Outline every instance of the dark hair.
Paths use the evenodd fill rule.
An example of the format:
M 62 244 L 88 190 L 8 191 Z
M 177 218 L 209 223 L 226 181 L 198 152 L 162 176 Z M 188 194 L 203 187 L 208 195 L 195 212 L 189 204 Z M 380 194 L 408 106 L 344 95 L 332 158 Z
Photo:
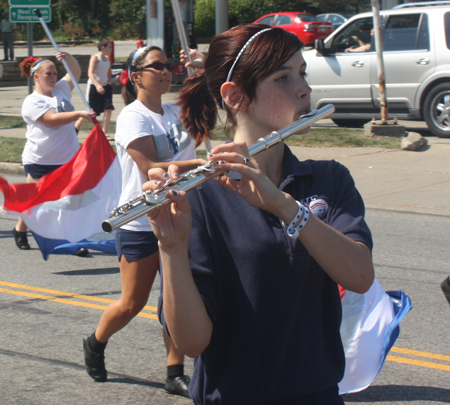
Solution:
M 30 58 L 25 58 L 19 65 L 19 66 L 21 70 L 21 77 L 27 76 L 28 77 L 32 77 L 31 70 L 34 65 L 40 60 L 46 58 L 40 58 L 28 57 Z M 43 62 L 41 66 L 40 65 L 36 71 L 37 72 L 38 72 L 46 62 Z
M 103 47 L 106 47 L 110 42 L 110 40 L 106 39 L 102 39 L 98 42 L 97 46 L 99 51 L 101 51 Z
M 211 42 L 204 69 L 196 71 L 185 81 L 185 87 L 181 90 L 178 103 L 181 108 L 180 118 L 197 146 L 206 138 L 211 138 L 211 132 L 215 127 L 218 113 L 217 106 L 222 107 L 222 100 L 220 92 L 221 86 L 225 82 L 230 69 L 240 51 L 249 39 L 258 32 L 271 26 L 263 24 L 241 24 L 219 35 Z M 300 41 L 296 35 L 279 28 L 273 28 L 258 36 L 250 43 L 239 59 L 234 68 L 231 80 L 240 90 L 242 97 L 240 109 L 245 110 L 252 102 L 256 94 L 256 88 L 259 82 L 270 75 L 292 57 L 297 51 L 301 50 L 304 44 Z M 227 114 L 227 125 L 232 128 L 236 127 L 235 113 L 225 105 L 225 110 Z
M 122 96 L 125 106 L 133 102 L 137 99 L 137 91 L 134 82 L 133 83 L 130 77 L 127 84 L 123 86 L 122 92 Z M 163 52 L 162 49 L 156 46 L 150 46 L 139 56 L 134 64 L 130 70 L 130 74 L 135 71 L 140 67 L 147 56 L 149 52 L 156 50 Z M 126 70 L 128 70 L 130 66 L 131 59 L 135 51 L 133 51 L 129 56 L 126 63 Z

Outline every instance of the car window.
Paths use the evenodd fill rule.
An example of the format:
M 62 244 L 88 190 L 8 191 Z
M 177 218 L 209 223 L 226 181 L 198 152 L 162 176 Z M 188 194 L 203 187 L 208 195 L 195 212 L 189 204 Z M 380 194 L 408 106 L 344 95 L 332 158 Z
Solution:
M 309 14 L 299 14 L 295 15 L 302 21 L 307 22 L 313 21 L 317 21 L 317 17 L 315 15 Z
M 258 23 L 270 25 L 273 25 L 273 21 L 275 17 L 276 16 L 268 16 L 270 17 L 266 17 L 259 21 Z
M 430 48 L 429 33 L 428 21 L 428 17 L 427 13 L 422 15 L 422 20 L 420 26 L 418 37 L 417 45 L 417 49 L 424 50 L 429 50 Z
M 445 33 L 446 39 L 446 44 L 448 49 L 450 49 L 450 13 L 445 13 L 444 18 Z
M 387 21 L 385 30 L 383 43 L 385 51 L 396 51 L 422 49 L 429 49 L 429 40 L 427 18 L 427 14 L 410 14 L 408 15 L 400 15 L 390 16 Z
M 334 24 L 341 24 L 345 21 L 343 17 L 336 15 L 330 15 L 328 22 L 330 22 Z
M 336 37 L 333 42 L 331 49 L 332 52 L 345 52 L 346 48 L 359 46 L 362 44 L 354 37 L 357 37 L 362 43 L 366 44 L 370 44 L 372 40 L 371 31 L 373 27 L 373 19 L 374 18 L 370 17 L 357 20 L 350 24 L 346 26 L 344 30 L 339 34 Z
M 276 24 L 277 26 L 282 25 L 288 25 L 292 24 L 292 21 L 290 17 L 286 15 L 278 15 L 278 17 L 276 21 Z
M 316 16 L 316 19 L 319 21 L 327 21 L 327 15 L 320 15 Z

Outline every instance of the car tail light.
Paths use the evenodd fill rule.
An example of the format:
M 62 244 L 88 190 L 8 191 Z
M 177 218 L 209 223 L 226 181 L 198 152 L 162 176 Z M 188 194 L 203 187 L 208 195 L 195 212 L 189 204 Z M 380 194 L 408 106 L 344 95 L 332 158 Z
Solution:
M 311 24 L 307 24 L 305 25 L 304 26 L 304 31 L 311 32 L 315 31 L 315 27 Z

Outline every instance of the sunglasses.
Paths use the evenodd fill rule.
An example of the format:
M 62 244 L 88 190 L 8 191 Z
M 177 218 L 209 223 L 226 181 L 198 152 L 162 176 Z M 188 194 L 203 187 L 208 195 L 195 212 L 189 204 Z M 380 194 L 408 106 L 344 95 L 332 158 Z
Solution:
M 139 68 L 135 71 L 141 71 L 145 69 L 151 68 L 159 71 L 163 71 L 165 67 L 168 71 L 172 71 L 174 66 L 172 63 L 167 63 L 165 64 L 161 62 L 158 61 Z

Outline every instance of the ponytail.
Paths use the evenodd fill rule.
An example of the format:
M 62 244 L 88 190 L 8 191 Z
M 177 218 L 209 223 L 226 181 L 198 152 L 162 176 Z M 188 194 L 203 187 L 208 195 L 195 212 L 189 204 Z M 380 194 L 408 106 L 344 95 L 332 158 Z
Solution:
M 125 105 L 129 105 L 137 99 L 137 94 L 135 86 L 136 85 L 129 80 L 128 80 L 126 84 L 123 84 L 123 86 L 121 94 Z
M 25 58 L 19 65 L 19 66 L 21 70 L 21 77 L 32 77 L 31 70 L 34 65 L 40 60 L 44 58 L 36 58 L 32 56 L 28 57 L 30 58 Z
M 181 89 L 177 104 L 181 107 L 180 118 L 189 134 L 195 141 L 195 147 L 197 147 L 206 139 L 211 139 L 211 131 L 215 128 L 217 117 L 217 104 L 210 92 L 207 84 L 203 69 L 196 71 L 186 79 L 184 87 Z

